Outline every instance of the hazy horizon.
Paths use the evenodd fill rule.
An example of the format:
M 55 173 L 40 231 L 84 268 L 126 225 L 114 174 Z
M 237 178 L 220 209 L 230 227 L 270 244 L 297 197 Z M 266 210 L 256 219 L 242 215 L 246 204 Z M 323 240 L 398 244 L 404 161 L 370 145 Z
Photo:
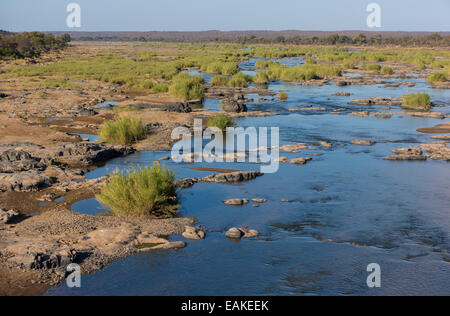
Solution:
M 0 29 L 16 32 L 26 31 L 71 32 L 149 32 L 156 31 L 179 32 L 220 31 L 259 31 L 263 30 L 280 31 L 296 30 L 303 31 L 338 31 L 413 32 L 450 32 L 450 0 L 430 0 L 426 2 L 419 0 L 400 0 L 396 1 L 380 0 L 376 1 L 356 0 L 324 0 L 308 1 L 280 0 L 275 3 L 269 0 L 231 0 L 224 2 L 201 0 L 190 1 L 168 0 L 139 0 L 117 1 L 98 0 L 94 1 L 84 0 L 42 0 L 38 1 L 26 0 L 0 1 Z M 382 28 L 369 28 L 365 22 L 369 13 L 365 10 L 371 1 L 380 4 L 382 11 Z M 68 28 L 65 20 L 69 14 L 66 10 L 67 5 L 74 2 L 81 6 L 81 28 Z

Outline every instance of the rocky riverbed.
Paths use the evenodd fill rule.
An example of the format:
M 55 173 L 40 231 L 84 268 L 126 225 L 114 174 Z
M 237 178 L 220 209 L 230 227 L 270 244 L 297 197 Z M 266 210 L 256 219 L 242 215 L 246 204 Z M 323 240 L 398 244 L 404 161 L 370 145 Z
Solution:
M 280 128 L 280 171 L 275 175 L 259 173 L 257 164 L 242 163 L 205 165 L 194 163 L 191 156 L 178 166 L 170 159 L 171 131 L 178 126 L 192 128 L 194 118 L 206 119 L 218 112 L 203 108 L 199 101 L 185 102 L 163 94 L 148 94 L 124 90 L 120 85 L 100 84 L 95 88 L 77 90 L 63 89 L 5 89 L 0 104 L 0 293 L 41 294 L 64 279 L 66 265 L 72 262 L 79 263 L 86 274 L 101 271 L 86 280 L 86 294 L 97 284 L 107 287 L 102 274 L 117 269 L 116 260 L 143 260 L 145 269 L 143 293 L 159 293 L 146 278 L 150 276 L 153 281 L 163 277 L 174 282 L 155 282 L 167 286 L 167 293 L 200 294 L 212 289 L 217 294 L 242 294 L 242 285 L 252 294 L 308 293 L 320 294 L 329 292 L 365 294 L 365 289 L 358 285 L 359 271 L 367 265 L 366 260 L 379 260 L 387 266 L 416 275 L 431 274 L 432 278 L 444 278 L 448 254 L 446 215 L 441 211 L 448 208 L 448 177 L 443 177 L 448 170 L 448 96 L 445 83 L 431 86 L 422 79 L 430 73 L 399 65 L 396 76 L 382 76 L 357 69 L 348 72 L 362 77 L 344 77 L 294 82 L 271 82 L 267 88 L 220 88 L 207 86 L 206 99 L 222 99 L 224 110 L 236 119 L 239 126 L 275 126 Z M 125 170 L 132 164 L 150 165 L 154 161 L 161 161 L 180 173 L 181 203 L 178 219 L 141 219 L 86 215 L 96 204 L 94 197 L 108 180 L 108 175 L 115 169 Z M 143 119 L 149 133 L 148 138 L 130 147 L 91 142 L 82 135 L 96 135 L 104 122 L 114 117 L 115 108 Z M 440 107 L 429 112 L 401 109 L 401 94 L 427 90 Z M 327 266 L 332 261 L 349 277 L 345 279 Z M 281 91 L 288 91 L 288 100 L 280 103 L 275 96 Z M 217 277 L 217 269 L 235 277 L 225 281 Z M 400 284 L 398 274 L 390 272 L 390 279 Z M 213 284 L 202 283 L 203 279 L 220 279 Z M 179 275 L 189 279 L 188 284 L 182 285 Z M 125 288 L 128 280 L 119 280 L 120 287 Z M 56 286 L 53 290 L 61 294 L 65 289 Z M 44 93 L 50 97 L 37 97 L 35 93 Z M 173 250 L 178 249 L 177 255 L 162 250 Z M 125 278 L 134 271 L 125 269 Z M 160 258 L 165 264 L 152 264 Z M 113 100 L 114 106 L 104 105 Z

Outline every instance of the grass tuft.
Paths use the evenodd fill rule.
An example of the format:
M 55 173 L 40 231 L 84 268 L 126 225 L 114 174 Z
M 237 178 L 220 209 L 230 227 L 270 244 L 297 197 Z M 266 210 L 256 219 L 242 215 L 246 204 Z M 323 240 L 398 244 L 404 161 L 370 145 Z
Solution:
M 212 78 L 210 84 L 213 86 L 226 87 L 229 85 L 229 81 L 228 77 L 220 75 L 219 75 Z
M 427 78 L 427 82 L 431 83 L 440 82 L 446 82 L 448 80 L 446 75 L 443 73 L 435 73 L 433 74 Z
M 146 130 L 143 124 L 141 119 L 135 118 L 128 116 L 124 116 L 114 121 L 106 122 L 102 129 L 100 131 L 100 136 L 103 141 L 113 144 L 130 145 L 142 139 L 146 136 Z
M 208 120 L 207 126 L 211 128 L 212 127 L 216 127 L 222 130 L 227 130 L 225 129 L 229 127 L 233 127 L 236 125 L 234 121 L 231 117 L 227 115 L 222 113 L 223 114 L 218 114 L 212 117 Z
M 178 98 L 185 100 L 195 100 L 204 98 L 204 80 L 202 77 L 194 76 L 190 76 L 185 73 L 181 73 L 173 78 L 172 83 L 168 90 L 170 94 Z
M 408 94 L 403 96 L 403 100 L 402 105 L 405 107 L 416 108 L 426 110 L 430 110 L 431 108 L 431 99 L 429 95 L 424 93 L 417 93 L 415 94 Z
M 164 217 L 171 217 L 175 215 L 177 206 L 176 204 L 177 198 L 176 192 L 177 186 L 174 171 L 161 167 L 158 163 L 154 163 L 152 167 L 134 167 L 126 173 L 122 173 L 117 171 L 113 173 L 108 182 L 103 188 L 101 194 L 96 196 L 97 200 L 108 208 L 114 215 L 124 217 L 128 216 L 145 217 L 149 216 Z
M 380 71 L 382 68 L 382 66 L 378 64 L 366 64 L 362 66 L 362 69 L 368 71 Z
M 282 101 L 286 101 L 288 99 L 288 95 L 287 92 L 283 91 L 279 92 L 278 96 L 278 100 Z
M 233 76 L 229 82 L 229 86 L 232 87 L 236 88 L 237 87 L 246 87 L 248 83 L 252 82 L 252 77 L 244 74 L 241 71 Z
M 385 66 L 381 69 L 381 74 L 384 75 L 392 75 L 394 74 L 394 70 L 391 67 Z

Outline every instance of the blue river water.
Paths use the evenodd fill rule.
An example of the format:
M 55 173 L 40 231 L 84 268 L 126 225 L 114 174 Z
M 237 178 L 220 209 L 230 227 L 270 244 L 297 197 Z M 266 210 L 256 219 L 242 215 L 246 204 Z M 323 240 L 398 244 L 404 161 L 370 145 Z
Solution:
M 186 248 L 176 251 L 155 251 L 136 255 L 114 262 L 99 273 L 82 276 L 82 289 L 68 289 L 65 284 L 50 289 L 45 295 L 419 295 L 450 295 L 450 166 L 445 161 L 405 162 L 391 162 L 383 159 L 395 148 L 431 142 L 430 135 L 417 132 L 418 128 L 436 126 L 444 121 L 402 115 L 400 107 L 383 111 L 395 113 L 391 119 L 365 118 L 344 115 L 353 111 L 382 111 L 376 106 L 368 107 L 347 105 L 347 100 L 379 96 L 396 97 L 413 92 L 428 92 L 435 103 L 444 104 L 436 110 L 450 115 L 450 90 L 430 90 L 424 79 L 413 79 L 417 87 L 384 88 L 380 85 L 340 87 L 330 84 L 320 87 L 298 86 L 280 82 L 271 83 L 271 91 L 288 91 L 288 102 L 248 103 L 250 111 L 262 110 L 280 113 L 276 116 L 243 118 L 236 121 L 241 127 L 280 127 L 280 145 L 304 142 L 314 146 L 298 154 L 280 152 L 288 158 L 314 157 L 305 167 L 281 163 L 278 173 L 265 175 L 251 182 L 230 185 L 197 183 L 193 188 L 180 191 L 180 216 L 194 216 L 207 230 L 206 240 L 189 242 Z M 124 170 L 133 165 L 149 165 L 170 152 L 142 152 L 131 156 L 112 160 L 102 167 L 87 174 L 87 178 L 95 178 L 108 174 L 117 169 Z M 210 174 L 189 167 L 224 168 L 238 170 L 259 170 L 259 165 L 247 163 L 179 164 L 167 160 L 166 165 L 175 170 L 178 177 L 200 177 Z M 228 228 L 247 226 L 260 232 L 259 238 L 232 243 L 223 234 Z M 370 290 L 366 284 L 367 266 L 372 263 L 380 264 L 382 271 L 382 287 Z M 96 215 L 105 210 L 94 198 L 72 205 L 73 211 Z M 229 198 L 266 198 L 267 202 L 255 207 L 251 204 L 240 207 L 225 206 L 221 201 Z M 292 112 L 300 103 L 328 108 L 324 112 L 308 111 Z M 373 147 L 363 147 L 349 144 L 353 139 L 369 139 L 377 142 Z M 320 140 L 334 144 L 331 149 L 319 147 Z M 337 92 L 351 92 L 351 97 L 332 96 Z M 342 115 L 330 114 L 336 108 L 345 108 Z M 216 105 L 210 100 L 208 109 Z M 179 235 L 172 240 L 184 240 Z

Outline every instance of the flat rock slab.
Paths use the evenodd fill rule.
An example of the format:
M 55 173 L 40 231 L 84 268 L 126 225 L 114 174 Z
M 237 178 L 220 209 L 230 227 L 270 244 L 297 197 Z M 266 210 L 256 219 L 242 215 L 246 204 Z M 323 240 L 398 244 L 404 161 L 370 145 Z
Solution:
M 371 146 L 375 144 L 375 141 L 367 140 L 352 140 L 350 143 L 353 145 L 367 146 Z
M 247 199 L 234 198 L 232 199 L 228 199 L 223 201 L 224 204 L 231 206 L 240 206 L 245 205 L 249 203 L 249 200 Z
M 304 158 L 295 158 L 290 160 L 290 163 L 293 164 L 300 165 L 304 165 L 308 162 L 312 160 L 312 158 L 308 157 Z
M 389 98 L 379 97 L 375 97 L 373 98 L 361 99 L 357 99 L 349 101 L 348 104 L 353 105 L 361 105 L 365 106 L 378 105 L 399 106 L 403 103 L 402 102 L 401 98 Z
M 171 242 L 166 238 L 161 237 L 184 233 L 186 226 L 192 226 L 195 219 L 187 218 L 161 219 L 127 218 L 92 216 L 70 212 L 62 207 L 57 207 L 38 216 L 28 218 L 17 224 L 12 228 L 6 227 L 0 231 L 0 256 L 10 268 L 16 267 L 35 270 L 41 270 L 45 273 L 54 274 L 59 269 L 64 272 L 65 267 L 72 262 L 80 263 L 84 274 L 100 269 L 114 260 L 125 257 L 137 252 L 155 249 L 178 249 L 185 246 L 185 242 Z

